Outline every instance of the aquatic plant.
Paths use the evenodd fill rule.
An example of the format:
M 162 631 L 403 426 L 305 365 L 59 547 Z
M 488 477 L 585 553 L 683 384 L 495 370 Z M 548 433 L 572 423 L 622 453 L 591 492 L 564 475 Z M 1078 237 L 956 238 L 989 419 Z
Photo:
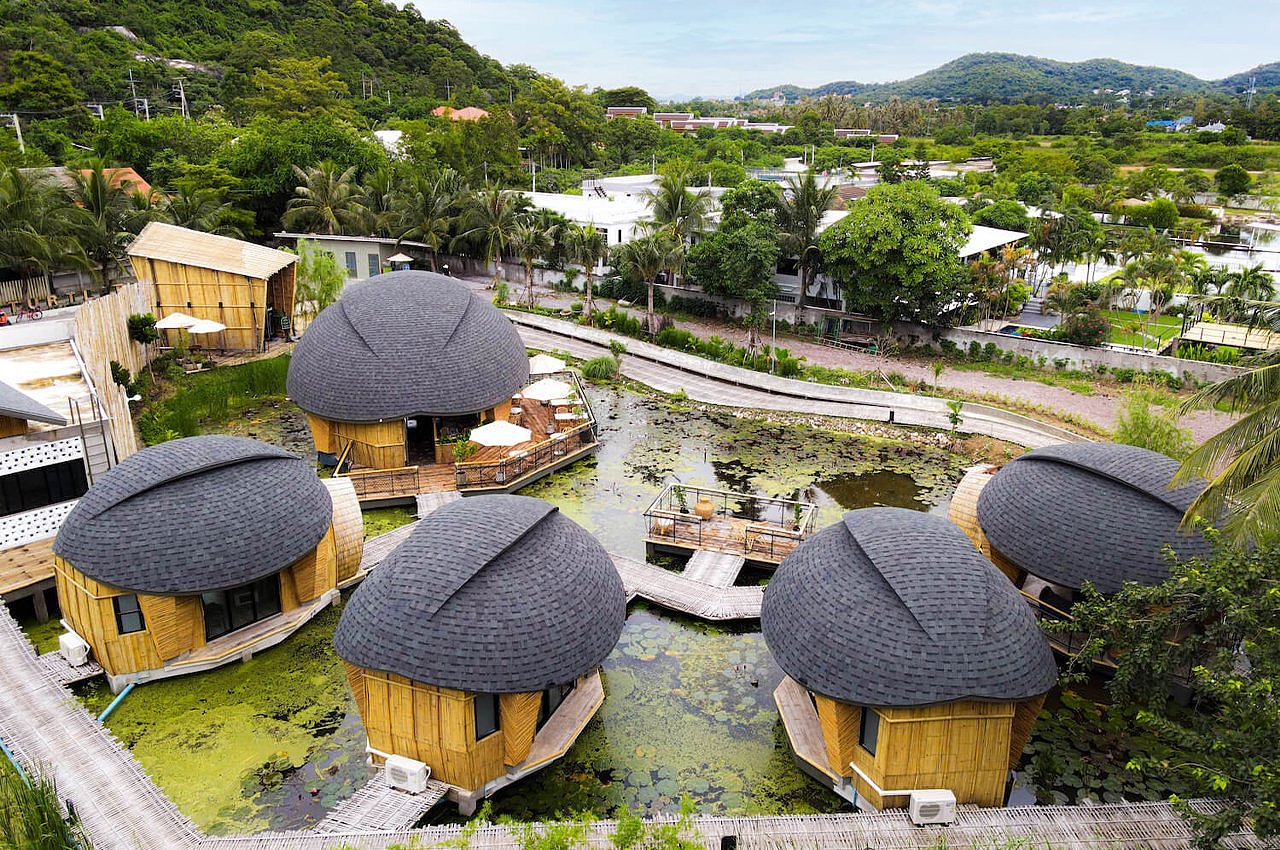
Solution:
M 606 381 L 611 380 L 617 376 L 619 369 L 619 361 L 613 356 L 600 356 L 587 361 L 582 368 L 582 374 L 587 378 L 594 381 Z
M 53 779 L 42 771 L 23 774 L 6 759 L 0 759 L 0 846 L 10 850 L 93 850 L 90 841 L 79 821 L 74 815 L 64 819 L 60 803 L 60 797 Z
M 205 433 L 209 425 L 225 421 L 256 401 L 267 399 L 282 399 L 286 396 L 285 383 L 289 362 L 288 354 L 235 366 L 223 367 L 179 378 L 171 395 L 147 406 L 138 419 L 141 437 L 149 445 L 164 441 L 167 432 L 174 432 L 184 437 Z

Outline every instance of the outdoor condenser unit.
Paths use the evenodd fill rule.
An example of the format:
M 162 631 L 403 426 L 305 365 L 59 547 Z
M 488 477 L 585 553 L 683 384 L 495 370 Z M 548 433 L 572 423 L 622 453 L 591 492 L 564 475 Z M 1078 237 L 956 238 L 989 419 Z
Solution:
M 386 757 L 385 770 L 385 777 L 388 785 L 394 788 L 415 794 L 423 793 L 427 787 L 431 769 L 425 763 L 397 755 L 390 755 Z
M 59 635 L 59 650 L 69 664 L 73 667 L 79 667 L 87 664 L 90 648 L 89 644 L 74 632 L 69 631 Z
M 944 825 L 952 823 L 956 817 L 956 799 L 954 793 L 947 789 L 914 790 L 910 795 L 909 804 L 909 817 L 916 826 L 932 825 Z

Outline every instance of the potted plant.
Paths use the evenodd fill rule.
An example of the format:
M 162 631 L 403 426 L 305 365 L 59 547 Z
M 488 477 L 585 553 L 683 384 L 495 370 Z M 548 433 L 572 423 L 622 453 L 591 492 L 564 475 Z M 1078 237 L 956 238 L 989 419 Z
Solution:
M 793 505 L 793 529 L 797 531 L 800 529 L 803 516 L 803 505 L 799 502 L 795 502 Z
M 682 514 L 688 514 L 689 512 L 685 488 L 681 485 L 673 485 L 672 492 Z

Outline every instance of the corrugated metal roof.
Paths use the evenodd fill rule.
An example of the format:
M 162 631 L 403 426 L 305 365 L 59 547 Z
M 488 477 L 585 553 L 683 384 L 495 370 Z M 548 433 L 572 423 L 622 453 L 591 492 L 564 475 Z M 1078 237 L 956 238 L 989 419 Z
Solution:
M 202 232 L 158 222 L 150 222 L 130 246 L 128 252 L 131 257 L 139 257 L 238 274 L 257 279 L 266 279 L 296 261 L 297 257 L 286 252 L 227 237 Z

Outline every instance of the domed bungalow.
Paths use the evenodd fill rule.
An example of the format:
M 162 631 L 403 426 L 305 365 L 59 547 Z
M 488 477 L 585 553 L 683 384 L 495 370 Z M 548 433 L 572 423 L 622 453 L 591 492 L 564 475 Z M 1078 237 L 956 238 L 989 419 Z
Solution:
M 761 623 L 768 647 L 787 675 L 774 694 L 799 765 L 855 804 L 877 808 L 906 806 L 913 790 L 948 789 L 959 803 L 999 806 L 1005 801 L 1009 771 L 1016 764 L 1057 672 L 1053 655 L 1029 608 L 990 562 L 980 556 L 961 531 L 942 518 L 898 508 L 871 508 L 847 512 L 841 521 L 814 534 L 784 560 L 764 594 Z
M 594 537 L 546 502 L 521 496 L 490 495 L 456 501 L 425 516 L 408 538 L 377 567 L 347 602 L 334 637 L 335 649 L 344 662 L 366 731 L 372 764 L 383 764 L 390 755 L 425 763 L 435 779 L 451 785 L 450 796 L 465 814 L 473 810 L 477 801 L 563 756 L 605 698 L 598 667 L 617 642 L 625 617 L 625 593 L 610 557 Z
M 395 271 L 353 286 L 315 318 L 299 341 L 290 364 L 287 382 L 289 395 L 306 413 L 320 461 L 350 469 L 362 499 L 395 499 L 430 490 L 456 487 L 465 492 L 508 492 L 595 449 L 595 430 L 579 386 L 575 397 L 566 385 L 566 398 L 525 399 L 521 393 L 529 378 L 528 357 L 515 327 L 502 313 L 452 278 L 424 271 Z M 525 429 L 521 439 L 478 445 L 467 440 L 473 428 L 496 420 Z
M 983 466 L 968 470 L 950 507 L 950 516 L 1033 604 L 1040 615 L 1059 618 L 1068 614 L 1078 591 L 1087 580 L 1104 593 L 1117 592 L 1127 581 L 1154 586 L 1171 574 L 1163 551 L 1167 545 L 1182 558 L 1208 555 L 1212 547 L 1200 532 L 1180 528 L 1181 518 L 1205 485 L 1201 480 L 1170 490 L 1169 485 L 1180 464 L 1171 458 L 1149 450 L 1121 444 L 1080 442 L 1035 449 L 1013 460 L 998 471 Z
M 238 660 L 280 642 L 339 596 L 336 587 L 356 574 L 361 559 L 362 525 L 354 491 L 347 482 L 321 483 L 310 464 L 279 448 L 253 440 L 222 436 L 201 436 L 166 442 L 132 455 L 98 479 L 67 516 L 53 544 L 56 587 L 65 625 L 87 643 L 116 691 L 128 683 L 198 672 Z

